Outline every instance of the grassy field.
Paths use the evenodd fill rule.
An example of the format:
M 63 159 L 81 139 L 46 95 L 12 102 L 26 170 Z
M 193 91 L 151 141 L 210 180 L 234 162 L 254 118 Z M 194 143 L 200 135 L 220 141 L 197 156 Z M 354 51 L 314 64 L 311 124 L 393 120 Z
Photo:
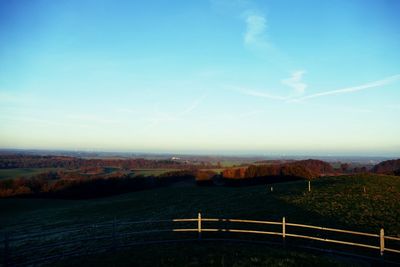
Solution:
M 132 169 L 131 172 L 132 173 L 135 175 L 152 176 L 157 176 L 165 173 L 174 171 L 178 171 L 180 169 Z
M 68 171 L 75 171 L 73 170 L 68 170 L 61 168 L 15 168 L 11 169 L 0 169 L 0 179 L 12 179 L 21 177 L 28 178 L 41 173 L 45 173 L 51 171 L 61 171 L 59 170 Z M 134 169 L 130 171 L 123 171 L 127 174 L 132 173 L 135 175 L 152 176 L 157 176 L 164 173 L 172 171 L 177 171 L 180 169 Z M 109 167 L 104 167 L 104 174 L 111 174 L 115 172 L 121 171 L 121 168 Z
M 181 243 L 173 244 L 156 244 L 137 247 L 124 251 L 111 254 L 104 254 L 94 257 L 80 257 L 50 265 L 59 267 L 68 266 L 137 266 L 139 262 L 141 266 L 242 266 L 309 266 L 369 266 L 369 264 L 360 260 L 307 253 L 302 251 L 289 251 L 252 244 L 222 243 Z
M 0 179 L 11 179 L 19 177 L 29 177 L 42 173 L 53 171 L 62 170 L 59 168 L 17 168 L 13 169 L 0 169 Z
M 303 181 L 275 184 L 273 193 L 266 185 L 243 187 L 169 187 L 131 193 L 105 198 L 85 200 L 33 199 L 0 199 L 0 229 L 8 229 L 24 227 L 31 224 L 50 225 L 55 223 L 94 222 L 116 218 L 121 219 L 164 219 L 196 216 L 198 211 L 209 217 L 221 217 L 281 220 L 282 216 L 286 216 L 288 221 L 313 224 L 335 226 L 376 232 L 383 226 L 387 232 L 393 235 L 400 234 L 400 177 L 392 176 L 349 176 L 325 178 L 312 182 L 312 193 L 307 193 L 307 183 Z M 366 193 L 362 192 L 365 185 Z
M 94 223 L 117 218 L 117 220 L 141 220 L 164 219 L 196 217 L 198 211 L 202 212 L 203 217 L 234 218 L 268 220 L 280 221 L 284 215 L 288 222 L 293 222 L 376 233 L 383 227 L 387 235 L 400 236 L 400 177 L 390 176 L 364 175 L 323 178 L 312 182 L 312 192 L 307 192 L 307 182 L 303 181 L 275 184 L 272 193 L 267 185 L 243 187 L 168 187 L 131 193 L 105 198 L 86 200 L 28 199 L 0 199 L 0 231 L 19 230 L 26 230 L 39 225 L 41 229 L 62 229 L 67 225 L 79 223 Z M 259 259 L 264 262 L 264 257 Z M 216 261 L 222 260 L 216 257 Z

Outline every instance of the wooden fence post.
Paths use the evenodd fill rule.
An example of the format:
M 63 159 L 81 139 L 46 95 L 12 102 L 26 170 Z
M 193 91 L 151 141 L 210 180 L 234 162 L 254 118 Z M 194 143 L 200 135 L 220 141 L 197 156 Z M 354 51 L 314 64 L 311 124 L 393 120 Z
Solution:
M 6 232 L 4 235 L 4 256 L 3 254 L 4 258 L 4 266 L 7 267 L 9 266 L 9 234 Z
M 201 237 L 202 228 L 201 219 L 201 214 L 199 211 L 198 216 L 198 238 L 200 241 Z
M 385 229 L 381 228 L 380 233 L 380 255 L 383 256 L 385 247 L 384 234 L 384 230 Z
M 286 230 L 286 221 L 284 216 L 282 219 L 282 234 L 283 242 L 285 245 Z

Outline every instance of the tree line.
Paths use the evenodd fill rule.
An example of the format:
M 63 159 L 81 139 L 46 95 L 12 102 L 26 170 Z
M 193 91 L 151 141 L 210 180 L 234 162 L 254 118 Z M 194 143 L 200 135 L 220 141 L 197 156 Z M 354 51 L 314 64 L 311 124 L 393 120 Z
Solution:
M 56 168 L 77 169 L 83 167 L 105 167 L 110 166 L 123 169 L 146 168 L 188 168 L 188 166 L 182 162 L 171 160 L 150 160 L 141 158 L 135 159 L 88 159 L 63 156 L 41 156 L 21 155 L 15 154 L 17 155 L 0 155 L 0 169 L 23 168 Z
M 178 182 L 188 180 L 194 182 L 195 172 L 182 170 L 169 172 L 156 176 L 144 176 L 142 175 L 136 176 L 124 174 L 113 174 L 112 176 L 105 178 L 104 177 L 87 179 L 78 178 L 70 179 L 63 179 L 55 172 L 49 172 L 37 175 L 30 178 L 21 178 L 0 180 L 0 197 L 29 197 L 52 198 L 63 198 L 82 199 L 100 197 L 159 187 L 171 185 Z
M 223 177 L 227 179 L 246 179 L 262 177 L 294 177 L 304 179 L 311 179 L 316 178 L 320 176 L 334 173 L 333 167 L 329 163 L 322 161 L 318 160 L 308 159 L 309 160 L 304 160 L 285 163 L 271 164 L 263 164 L 251 165 L 247 167 L 231 168 L 223 170 Z

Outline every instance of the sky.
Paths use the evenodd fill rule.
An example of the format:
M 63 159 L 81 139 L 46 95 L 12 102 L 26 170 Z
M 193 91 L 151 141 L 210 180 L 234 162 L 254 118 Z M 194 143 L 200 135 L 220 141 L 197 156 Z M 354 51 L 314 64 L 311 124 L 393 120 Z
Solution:
M 279 155 L 321 155 L 400 156 L 400 15 L 400 0 L 301 0 L 265 0 L 261 1 L 231 0 L 164 1 L 82 0 L 0 0 L 0 148 L 85 150 L 90 151 L 111 151 L 191 153 L 217 153 Z

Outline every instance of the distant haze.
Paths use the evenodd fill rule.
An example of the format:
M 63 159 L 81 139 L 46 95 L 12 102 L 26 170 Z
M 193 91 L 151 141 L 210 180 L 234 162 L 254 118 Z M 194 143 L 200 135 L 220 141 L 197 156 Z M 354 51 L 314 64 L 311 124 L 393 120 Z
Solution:
M 356 155 L 400 157 L 400 15 L 400 1 L 386 0 L 291 1 L 287 0 L 254 1 L 230 0 L 190 1 L 134 1 L 82 0 L 60 1 L 0 1 L 0 148 L 51 149 L 168 153 L 280 155 Z

